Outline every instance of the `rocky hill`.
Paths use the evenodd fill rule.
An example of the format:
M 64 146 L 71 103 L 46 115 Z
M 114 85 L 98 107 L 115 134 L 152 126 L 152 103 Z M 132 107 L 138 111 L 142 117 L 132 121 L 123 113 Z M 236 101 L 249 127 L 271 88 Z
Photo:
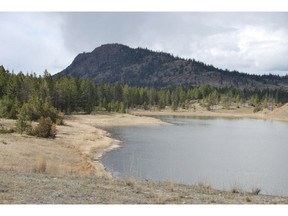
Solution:
M 282 87 L 288 89 L 288 76 L 282 77 L 274 75 L 251 75 L 234 71 L 223 70 L 192 59 L 183 59 L 164 52 L 157 52 L 146 49 L 140 48 L 133 49 L 127 46 L 119 44 L 107 44 L 99 47 L 89 53 L 82 53 L 78 55 L 70 65 L 55 76 L 60 76 L 67 75 L 75 77 L 92 79 L 97 83 L 114 83 L 118 82 L 124 84 L 128 84 L 132 86 L 145 86 L 161 88 L 161 87 L 184 86 L 198 86 L 202 84 L 208 84 L 217 87 L 233 86 L 240 89 L 249 89 L 278 88 Z

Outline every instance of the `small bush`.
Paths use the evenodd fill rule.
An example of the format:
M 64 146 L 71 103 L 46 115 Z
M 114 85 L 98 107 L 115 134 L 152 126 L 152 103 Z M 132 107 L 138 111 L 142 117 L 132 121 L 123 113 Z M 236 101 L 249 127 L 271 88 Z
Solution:
M 252 194 L 257 195 L 261 192 L 261 189 L 257 187 L 252 189 Z
M 253 110 L 254 113 L 258 112 L 263 110 L 264 109 L 260 106 L 262 105 L 256 105 Z
M 230 190 L 232 191 L 230 192 L 235 194 L 236 193 L 240 193 L 240 189 L 236 188 L 238 187 L 234 187 Z
M 39 124 L 33 130 L 31 134 L 32 135 L 39 137 L 48 138 L 55 138 L 56 136 L 56 127 L 53 123 L 50 117 L 45 118 L 41 117 L 39 121 Z
M 15 132 L 14 129 L 9 129 L 2 127 L 0 127 L 0 134 L 4 134 L 13 133 Z
M 63 118 L 60 118 L 56 119 L 56 123 L 55 121 L 56 125 L 64 125 L 64 123 Z

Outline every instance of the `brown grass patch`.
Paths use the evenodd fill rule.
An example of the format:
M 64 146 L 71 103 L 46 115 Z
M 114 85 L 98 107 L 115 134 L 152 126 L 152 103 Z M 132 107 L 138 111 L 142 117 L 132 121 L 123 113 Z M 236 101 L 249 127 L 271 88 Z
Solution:
M 36 157 L 36 161 L 35 166 L 33 170 L 35 172 L 40 173 L 44 173 L 46 172 L 47 164 L 45 156 L 42 154 L 38 154 Z

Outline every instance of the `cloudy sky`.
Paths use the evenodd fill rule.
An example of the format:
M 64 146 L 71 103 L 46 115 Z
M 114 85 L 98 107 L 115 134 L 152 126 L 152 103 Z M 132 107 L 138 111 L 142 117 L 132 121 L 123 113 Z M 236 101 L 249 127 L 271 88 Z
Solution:
M 73 13 L 65 12 L 61 13 L 55 12 L 42 13 L 38 12 L 0 12 L 0 45 L 1 49 L 0 56 L 0 64 L 11 71 L 34 72 L 41 75 L 45 69 L 54 74 L 64 69 L 71 63 L 78 53 L 91 51 L 102 44 L 111 43 L 121 43 L 134 48 L 141 47 L 157 51 L 169 52 L 176 56 L 195 59 L 220 68 L 255 74 L 266 74 L 270 73 L 284 75 L 288 74 L 288 12 L 272 12 L 268 13 L 260 12 L 240 12 L 236 13 L 226 12 L 160 12 L 156 13 L 148 12 L 81 12 Z

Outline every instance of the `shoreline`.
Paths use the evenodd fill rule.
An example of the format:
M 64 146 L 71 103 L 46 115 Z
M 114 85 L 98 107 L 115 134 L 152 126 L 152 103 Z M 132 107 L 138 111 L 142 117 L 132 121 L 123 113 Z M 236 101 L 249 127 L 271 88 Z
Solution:
M 280 121 L 288 123 L 288 103 L 284 105 L 271 111 L 266 109 L 260 112 L 254 113 L 252 108 L 240 109 L 224 110 L 220 109 L 212 111 L 207 111 L 202 109 L 197 111 L 191 110 L 182 110 L 174 111 L 170 109 L 160 110 L 161 111 L 153 110 L 137 110 L 129 111 L 128 114 L 119 114 L 115 113 L 111 114 L 111 117 L 116 115 L 122 115 L 122 117 L 133 116 L 141 118 L 150 118 L 151 122 L 147 121 L 143 122 L 139 119 L 140 120 L 134 122 L 130 121 L 119 122 L 119 117 L 117 117 L 115 121 L 111 119 L 104 118 L 103 121 L 98 122 L 95 126 L 99 129 L 104 130 L 110 136 L 112 135 L 105 129 L 107 128 L 117 126 L 129 126 L 154 125 L 171 125 L 171 123 L 165 122 L 156 117 L 163 116 L 181 117 L 202 118 L 235 118 L 239 119 L 246 118 L 252 119 L 259 120 Z M 118 142 L 117 145 L 103 151 L 100 155 L 98 159 L 101 160 L 102 155 L 109 151 L 119 147 L 122 141 L 111 137 L 113 139 Z M 104 165 L 102 164 L 106 171 L 110 173 Z M 110 176 L 115 177 L 112 172 Z M 266 195 L 269 196 L 276 196 L 274 195 Z
M 253 119 L 272 120 L 288 122 L 288 103 L 272 111 L 267 109 L 262 111 L 254 113 L 252 108 L 243 108 L 227 110 L 219 108 L 211 111 L 204 110 L 203 108 L 199 108 L 199 110 L 191 110 L 193 109 L 185 110 L 181 109 L 174 111 L 168 108 L 159 111 L 157 110 L 133 110 L 128 113 L 138 116 L 149 116 L 154 117 L 159 116 L 163 116 L 186 117 L 201 117 L 224 118 L 248 118 Z
M 87 174 L 92 173 L 96 175 L 111 178 L 112 174 L 104 167 L 100 161 L 101 156 L 106 152 L 119 147 L 121 141 L 113 138 L 109 132 L 104 129 L 106 127 L 118 126 L 155 125 L 168 124 L 158 119 L 147 117 L 140 117 L 127 114 L 111 113 L 92 115 L 77 115 L 65 116 L 65 125 L 57 126 L 57 134 L 55 139 L 45 139 L 16 133 L 6 134 L 1 134 L 0 141 L 0 168 L 22 170 L 30 172 L 38 169 L 42 162 L 46 166 L 42 168 L 47 173 L 70 173 Z M 0 119 L 0 124 L 7 128 L 14 127 L 16 120 Z
M 91 159 L 90 164 L 93 165 L 96 171 L 95 174 L 99 176 L 104 176 L 110 178 L 114 178 L 113 173 L 109 172 L 107 168 L 101 163 L 101 157 L 107 152 L 115 149 L 120 147 L 122 141 L 115 138 L 105 129 L 107 128 L 117 126 L 130 126 L 153 125 L 169 125 L 169 123 L 164 122 L 159 119 L 154 118 L 150 117 L 144 117 L 136 116 L 128 114 L 110 113 L 100 113 L 102 114 L 90 115 L 76 115 L 68 116 L 65 121 L 68 126 L 71 125 L 76 128 L 80 125 L 83 129 L 77 131 L 77 138 L 81 140 L 78 147 L 81 152 L 86 155 Z M 86 136 L 82 137 L 84 132 Z
M 234 118 L 247 118 L 269 120 L 274 120 L 288 122 L 288 104 L 285 105 L 272 111 L 266 110 L 256 113 L 250 108 L 235 109 L 229 110 L 216 109 L 212 111 L 207 111 L 203 109 L 193 110 L 182 110 L 174 111 L 167 109 L 159 111 L 155 110 L 131 110 L 129 114 L 111 113 L 97 113 L 94 115 L 73 115 L 65 117 L 65 126 L 58 126 L 58 133 L 55 140 L 48 139 L 44 139 L 41 148 L 46 149 L 51 148 L 51 142 L 56 143 L 55 149 L 51 149 L 48 151 L 65 151 L 65 149 L 74 150 L 73 154 L 78 154 L 76 168 L 69 164 L 72 160 L 75 165 L 74 160 L 68 159 L 63 166 L 72 172 L 87 173 L 94 173 L 99 176 L 103 176 L 111 178 L 114 177 L 101 162 L 101 157 L 107 152 L 119 147 L 122 141 L 115 138 L 105 129 L 116 126 L 130 126 L 153 125 L 169 125 L 171 124 L 154 117 L 161 116 L 192 117 Z M 31 164 L 33 161 L 30 157 L 38 157 L 37 155 L 42 154 L 40 149 L 32 153 L 29 144 L 31 141 L 36 148 L 40 139 L 35 137 L 31 137 L 24 135 L 13 134 L 5 135 L 0 141 L 4 143 L 15 143 L 14 149 L 23 149 L 23 146 L 29 147 L 25 150 L 30 158 L 26 157 L 21 158 L 23 162 L 27 160 Z M 51 154 L 47 156 L 45 152 L 43 153 L 48 163 L 52 165 L 51 169 L 57 170 L 62 168 Z M 25 163 L 10 161 L 4 156 L 0 163 L 8 167 L 15 167 L 19 164 L 21 168 Z M 9 126 L 13 125 L 13 120 L 7 120 L 3 121 Z M 14 150 L 12 148 L 8 151 L 11 155 Z M 17 151 L 18 156 L 24 153 Z M 33 169 L 32 165 L 28 165 L 29 169 Z M 20 136 L 27 137 L 21 140 Z M 8 160 L 4 162 L 4 158 Z M 14 157 L 16 161 L 17 156 Z
M 192 117 L 196 117 L 219 118 L 246 118 L 264 120 L 279 121 L 288 122 L 288 103 L 281 107 L 277 108 L 272 111 L 268 110 L 264 110 L 257 113 L 254 113 L 252 108 L 228 110 L 224 110 L 220 109 L 212 111 L 201 110 L 199 111 L 185 110 L 173 111 L 169 109 L 159 111 L 143 110 L 135 110 L 131 111 L 127 114 L 111 113 L 100 113 L 96 114 L 96 119 L 91 118 L 95 115 L 79 115 L 77 120 L 77 115 L 72 116 L 79 122 L 88 124 L 94 127 L 98 130 L 104 131 L 104 136 L 112 140 L 110 145 L 105 149 L 103 149 L 94 156 L 94 162 L 96 160 L 106 173 L 108 173 L 109 177 L 116 178 L 101 162 L 101 158 L 105 153 L 114 149 L 120 147 L 122 141 L 112 137 L 110 133 L 106 129 L 110 127 L 119 126 L 121 127 L 126 126 L 156 125 L 170 125 L 172 124 L 163 121 L 156 116 Z M 93 147 L 90 149 L 93 151 Z
M 0 172 L 5 173 L 5 178 L 0 181 L 0 186 L 3 196 L 0 203 L 15 203 L 20 202 L 37 203 L 42 202 L 51 203 L 56 199 L 58 203 L 70 203 L 160 203 L 199 203 L 228 203 L 239 204 L 260 203 L 264 204 L 273 203 L 288 203 L 288 197 L 269 195 L 256 195 L 250 192 L 240 192 L 223 191 L 212 188 L 208 185 L 183 185 L 171 182 L 158 182 L 116 178 L 101 162 L 101 156 L 106 152 L 118 147 L 122 142 L 112 137 L 104 128 L 116 126 L 157 125 L 166 125 L 170 124 L 153 117 L 158 116 L 169 116 L 232 118 L 251 118 L 288 121 L 288 104 L 271 111 L 255 113 L 251 109 L 233 110 L 216 110 L 212 111 L 198 110 L 194 112 L 193 110 L 185 111 L 181 110 L 174 112 L 170 110 L 154 111 L 132 110 L 130 114 L 108 113 L 98 113 L 94 115 L 79 115 L 65 116 L 65 126 L 58 126 L 58 133 L 55 139 L 43 139 L 14 133 L 1 135 L 0 140 Z M 78 191 L 78 182 L 83 182 L 83 187 L 88 182 L 89 186 L 82 192 L 80 191 L 79 199 L 52 197 L 58 184 L 61 192 L 61 184 L 70 185 L 73 178 L 72 192 L 66 190 L 67 194 Z M 55 186 L 52 181 L 50 187 L 52 193 L 48 197 L 35 200 L 34 193 L 40 193 L 39 189 L 46 191 L 46 178 L 50 178 L 54 181 L 61 181 Z M 40 154 L 45 160 L 46 171 L 42 172 L 35 171 L 38 165 L 37 159 Z M 14 124 L 14 120 L 0 119 L 0 124 L 10 126 Z M 91 196 L 90 200 L 86 200 L 87 194 L 97 190 L 100 194 Z M 25 188 L 30 187 L 29 191 L 18 192 L 18 187 Z M 38 189 L 31 185 L 31 181 L 36 181 Z M 39 182 L 38 178 L 43 180 L 43 187 Z M 24 185 L 22 176 L 27 181 Z M 98 185 L 95 189 L 95 178 Z M 110 193 L 114 193 L 115 197 L 111 197 Z M 14 186 L 8 182 L 15 182 Z

